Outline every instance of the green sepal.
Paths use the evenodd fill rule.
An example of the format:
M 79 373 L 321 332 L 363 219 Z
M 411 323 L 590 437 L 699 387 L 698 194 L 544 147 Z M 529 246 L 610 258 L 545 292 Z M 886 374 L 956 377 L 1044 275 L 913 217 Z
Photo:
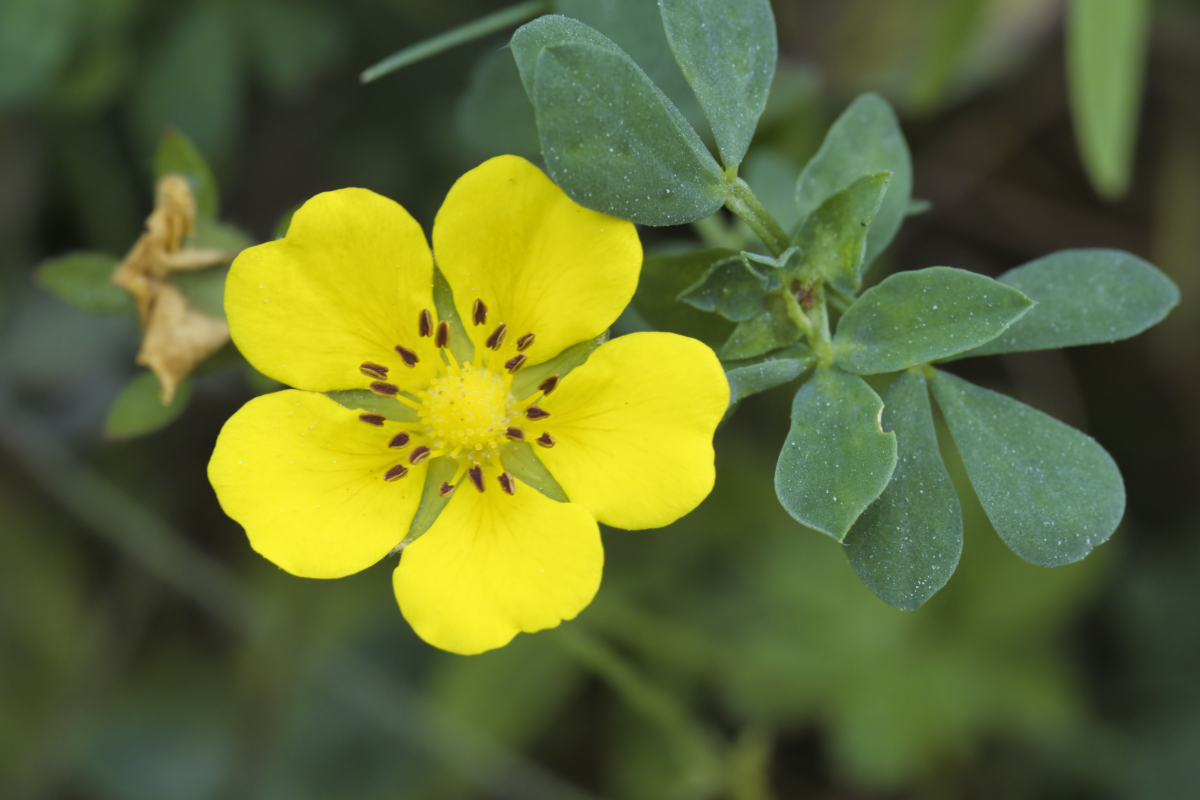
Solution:
M 677 300 L 678 296 L 703 278 L 712 265 L 738 256 L 737 251 L 720 248 L 707 248 L 680 253 L 647 255 L 644 259 L 632 305 L 645 321 L 658 330 L 676 333 L 698 339 L 712 347 L 720 347 L 734 330 L 734 324 L 716 315 L 699 310 Z
M 756 316 L 739 324 L 717 352 L 722 361 L 749 359 L 795 344 L 801 339 L 802 333 L 790 316 L 788 305 L 791 301 L 781 290 L 765 296 L 764 311 Z
M 1101 249 L 1078 249 L 1055 253 L 1004 273 L 997 280 L 1022 292 L 1038 304 L 997 338 L 957 357 L 1057 348 L 1111 342 L 1134 336 L 1160 322 L 1180 301 L 1180 291 L 1168 277 L 1150 263 L 1124 251 Z
M 439 457 L 429 461 L 421 498 L 408 531 L 403 539 L 392 552 L 398 552 L 430 529 L 451 498 L 442 496 L 438 493 L 442 483 L 451 481 L 455 476 L 458 466 L 458 459 Z M 460 489 L 469 488 L 459 485 Z
M 879 172 L 858 178 L 845 188 L 830 195 L 802 223 L 795 239 L 804 254 L 802 271 L 806 279 L 823 278 L 841 293 L 852 296 L 861 288 L 866 265 L 865 253 L 870 229 L 891 182 L 892 172 Z
M 982 275 L 948 267 L 934 267 L 926 269 L 896 273 L 870 289 L 854 302 L 839 321 L 833 342 L 834 360 L 842 369 L 858 374 L 870 374 L 890 372 L 964 352 L 998 336 L 1033 307 L 1033 302 L 1018 290 Z
M 160 139 L 154 162 L 155 186 L 168 174 L 175 173 L 182 175 L 188 182 L 193 192 L 198 217 L 216 218 L 218 214 L 219 196 L 216 182 L 210 167 L 190 139 L 178 130 L 171 129 Z
M 392 398 L 376 394 L 367 389 L 352 389 L 350 390 L 337 390 L 322 393 L 345 408 L 380 414 L 389 420 L 401 422 L 414 422 L 419 420 L 418 411 Z
M 791 346 L 754 359 L 722 362 L 730 389 L 730 402 L 724 418 L 730 417 L 740 402 L 747 397 L 791 382 L 807 372 L 816 362 L 806 344 L 798 343 Z
M 516 478 L 547 497 L 558 502 L 570 502 L 565 492 L 534 452 L 532 446 L 526 442 L 511 442 L 503 446 L 500 451 L 500 459 L 502 466 Z
M 112 283 L 111 278 L 119 263 L 119 259 L 106 254 L 90 252 L 80 252 L 66 255 L 43 262 L 36 272 L 36 278 L 42 287 L 63 301 L 81 310 L 98 315 L 113 315 L 134 314 L 136 310 L 132 297 L 125 291 Z
M 962 551 L 963 533 L 962 511 L 956 491 L 940 455 L 926 380 L 919 373 L 902 372 L 883 394 L 882 430 L 894 432 L 897 438 L 897 464 L 884 493 L 857 519 L 845 540 L 845 552 L 857 575 L 870 590 L 890 605 L 905 610 L 915 610 L 946 584 L 956 569 Z
M 983 509 L 1000 537 L 1020 557 L 1039 566 L 1055 566 L 1078 561 L 1111 536 L 1124 514 L 1125 490 L 1119 469 L 1109 454 L 1091 437 L 1018 401 L 939 371 L 931 378 L 932 389 Z
M 574 369 L 584 364 L 594 350 L 606 342 L 609 337 L 608 330 L 593 339 L 578 343 L 566 349 L 553 358 L 540 363 L 522 368 L 514 377 L 511 389 L 513 397 L 519 399 L 532 395 L 544 378 L 553 375 L 564 377 Z
M 458 313 L 454 300 L 452 289 L 439 268 L 435 266 L 433 276 L 433 298 L 438 321 L 447 321 L 450 326 L 450 351 L 460 364 L 470 361 L 474 355 L 474 346 Z
M 897 462 L 896 434 L 881 429 L 882 400 L 862 378 L 831 367 L 822 367 L 797 392 L 793 403 L 790 429 L 778 461 L 775 476 L 776 493 L 782 505 L 795 520 L 841 541 L 865 509 L 880 496 L 888 484 Z
M 773 13 L 769 0 L 658 0 L 664 28 L 675 58 L 704 111 L 712 129 L 723 162 L 728 168 L 738 165 L 744 157 L 766 103 L 776 65 L 777 45 Z
M 190 399 L 192 385 L 190 380 L 184 379 L 177 386 L 174 396 L 169 404 L 164 405 L 160 398 L 161 386 L 155 375 L 147 369 L 137 373 L 118 395 L 109 409 L 105 423 L 105 436 L 110 439 L 127 439 L 145 435 L 164 428 L 180 416 L 186 408 Z
M 820 149 L 804 168 L 797 182 L 795 199 L 800 218 L 805 219 L 829 197 L 863 176 L 885 171 L 892 172 L 892 181 L 868 232 L 863 271 L 893 239 L 907 212 L 912 186 L 912 167 L 910 153 L 894 111 L 884 99 L 872 92 L 857 97 L 830 128 Z

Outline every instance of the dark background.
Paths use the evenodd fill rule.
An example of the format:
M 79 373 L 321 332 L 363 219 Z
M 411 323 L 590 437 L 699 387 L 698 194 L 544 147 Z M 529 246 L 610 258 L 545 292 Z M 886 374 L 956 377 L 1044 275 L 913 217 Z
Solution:
M 1047 571 L 1024 563 L 1002 546 L 974 501 L 967 501 L 965 554 L 951 583 L 916 613 L 890 609 L 860 584 L 834 541 L 794 524 L 774 501 L 771 474 L 787 426 L 788 388 L 749 399 L 718 436 L 718 488 L 700 510 L 662 532 L 606 531 L 607 571 L 598 599 L 575 622 L 475 658 L 436 652 L 407 629 L 390 593 L 390 560 L 353 577 L 328 583 L 291 578 L 257 556 L 219 508 L 204 472 L 218 429 L 253 391 L 237 370 L 201 377 L 187 413 L 166 430 L 131 442 L 103 439 L 105 412 L 133 371 L 138 334 L 134 319 L 91 317 L 49 296 L 33 279 L 41 260 L 75 250 L 127 251 L 151 208 L 153 146 L 169 124 L 187 132 L 213 164 L 223 191 L 222 217 L 265 241 L 282 215 L 317 191 L 363 185 L 402 202 L 427 227 L 453 179 L 488 156 L 529 146 L 530 109 L 522 96 L 492 93 L 471 70 L 505 43 L 503 33 L 443 54 L 364 87 L 356 74 L 392 51 L 498 8 L 493 3 L 406 0 L 152 2 L 147 0 L 3 0 L 0 4 L 0 797 L 63 799 L 585 797 L 632 798 L 1200 798 L 1200 542 L 1200 410 L 1200 4 L 1156 3 L 1132 189 L 1117 203 L 1097 198 L 1079 160 L 1068 111 L 1060 3 L 1046 0 L 813 0 L 775 3 L 782 65 L 793 80 L 765 117 L 758 141 L 799 169 L 839 111 L 860 91 L 879 90 L 898 107 L 915 158 L 915 196 L 932 201 L 933 211 L 909 220 L 871 279 L 893 270 L 948 264 L 993 275 L 1059 248 L 1108 246 L 1147 257 L 1180 284 L 1184 302 L 1161 327 L 1121 344 L 985 359 L 955 367 L 967 377 L 1008 392 L 1095 436 L 1116 458 L 1127 480 L 1128 512 L 1114 538 L 1082 563 Z M 943 40 L 957 13 L 975 20 L 947 56 Z M 693 232 L 643 230 L 647 246 Z M 972 498 L 953 453 L 947 454 L 961 492 Z

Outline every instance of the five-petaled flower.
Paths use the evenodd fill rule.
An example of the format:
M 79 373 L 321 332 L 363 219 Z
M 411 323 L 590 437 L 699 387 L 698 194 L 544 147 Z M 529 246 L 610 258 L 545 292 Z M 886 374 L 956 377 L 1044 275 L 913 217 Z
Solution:
M 366 190 L 348 189 L 317 195 L 296 212 L 286 238 L 245 250 L 227 278 L 226 308 L 234 342 L 258 370 L 296 388 L 254 398 L 226 422 L 208 470 L 224 510 L 244 526 L 254 549 L 290 573 L 323 579 L 349 575 L 376 563 L 403 541 L 422 501 L 450 498 L 432 526 L 404 548 L 392 582 L 402 613 L 420 637 L 439 648 L 469 655 L 505 645 L 517 634 L 553 627 L 583 610 L 598 589 L 604 559 L 597 521 L 626 530 L 664 526 L 690 511 L 710 492 L 714 479 L 713 433 L 728 403 L 728 386 L 714 352 L 698 341 L 666 333 L 634 333 L 602 344 L 572 371 L 556 355 L 603 334 L 629 302 L 637 283 L 643 253 L 633 225 L 578 206 L 529 162 L 500 156 L 467 173 L 453 186 L 433 225 L 433 254 L 453 294 L 454 310 L 439 320 L 434 299 L 434 261 L 421 228 L 398 204 Z M 343 406 L 321 392 L 364 388 L 395 401 L 396 415 Z M 511 474 L 532 453 L 569 499 L 556 501 Z M 446 480 L 425 480 L 433 463 L 446 470 Z

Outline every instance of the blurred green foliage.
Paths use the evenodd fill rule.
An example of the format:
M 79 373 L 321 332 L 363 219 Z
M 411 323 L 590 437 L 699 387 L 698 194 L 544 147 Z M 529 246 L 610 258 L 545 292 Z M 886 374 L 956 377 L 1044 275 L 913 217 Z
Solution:
M 262 383 L 241 369 L 197 375 L 188 414 L 158 434 L 131 442 L 101 441 L 106 411 L 134 373 L 135 321 L 85 315 L 34 284 L 34 267 L 48 258 L 85 250 L 123 256 L 150 209 L 156 143 L 170 125 L 190 136 L 221 180 L 223 217 L 265 241 L 295 204 L 323 189 L 362 184 L 399 200 L 427 225 L 454 177 L 489 154 L 537 152 L 532 113 L 499 35 L 363 88 L 357 73 L 389 52 L 502 7 L 479 1 L 347 0 L 152 3 L 147 0 L 2 0 L 0 14 L 0 796 L 20 798 L 335 798 L 568 797 L 617 797 L 1010 797 L 1191 798 L 1200 793 L 1197 596 L 1200 442 L 1196 288 L 1200 288 L 1200 109 L 1196 104 L 1200 8 L 1182 0 L 1155 4 L 1147 79 L 1156 104 L 1143 110 L 1129 194 L 1115 207 L 1097 201 L 1072 140 L 1059 3 L 949 0 L 775 2 L 782 65 L 742 173 L 766 204 L 786 209 L 797 176 L 835 117 L 860 90 L 880 90 L 897 108 L 914 150 L 914 196 L 933 200 L 933 210 L 909 222 L 869 276 L 950 262 L 992 275 L 1056 249 L 1103 245 L 1153 256 L 1183 290 L 1183 304 L 1159 331 L 1117 347 L 1008 355 L 961 365 L 964 376 L 1014 395 L 1097 436 L 1124 467 L 1130 497 L 1124 532 L 1085 562 L 1046 571 L 1012 556 L 989 526 L 938 417 L 939 444 L 963 504 L 964 540 L 959 573 L 917 613 L 888 608 L 860 583 L 836 543 L 802 530 L 775 502 L 771 470 L 793 389 L 751 396 L 719 435 L 718 488 L 702 509 L 662 532 L 605 532 L 608 572 L 597 602 L 566 629 L 518 638 L 509 648 L 468 660 L 429 650 L 411 634 L 386 598 L 388 564 L 336 583 L 297 581 L 264 564 L 218 508 L 203 473 L 219 425 Z M 659 82 L 689 121 L 703 120 L 681 74 Z M 645 234 L 648 251 L 665 253 L 695 232 L 684 227 Z M 703 232 L 740 251 L 749 232 L 717 218 Z M 662 65 L 638 53 L 632 24 L 621 45 L 648 74 Z M 346 667 L 345 651 L 376 665 L 382 684 Z M 778 375 L 785 383 L 802 374 L 804 353 L 793 353 Z M 737 365 L 768 381 L 770 365 Z M 642 324 L 628 313 L 618 334 Z

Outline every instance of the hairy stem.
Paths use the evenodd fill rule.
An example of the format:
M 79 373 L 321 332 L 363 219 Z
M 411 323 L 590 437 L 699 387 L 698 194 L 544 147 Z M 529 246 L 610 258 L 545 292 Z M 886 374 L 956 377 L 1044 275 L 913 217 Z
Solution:
M 734 178 L 726 183 L 727 190 L 725 206 L 744 221 L 759 237 L 775 257 L 779 257 L 791 244 L 789 236 L 763 206 L 745 181 L 739 178 Z

